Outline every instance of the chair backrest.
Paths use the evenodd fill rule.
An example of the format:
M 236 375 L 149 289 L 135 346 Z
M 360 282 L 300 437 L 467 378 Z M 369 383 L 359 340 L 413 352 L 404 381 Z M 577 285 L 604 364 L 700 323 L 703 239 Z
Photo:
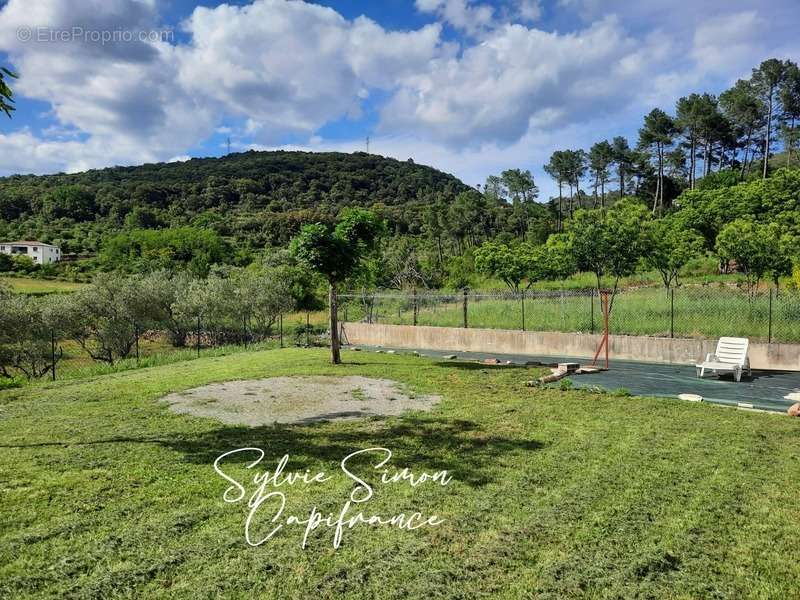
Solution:
M 715 354 L 719 362 L 737 365 L 744 365 L 747 355 L 749 340 L 746 338 L 721 337 L 718 342 Z

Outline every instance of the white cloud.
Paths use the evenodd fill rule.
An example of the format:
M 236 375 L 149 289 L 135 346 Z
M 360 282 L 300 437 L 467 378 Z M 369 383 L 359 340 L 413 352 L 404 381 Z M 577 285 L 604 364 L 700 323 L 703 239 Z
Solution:
M 181 25 L 189 41 L 176 44 L 158 41 L 99 44 L 84 41 L 23 43 L 15 36 L 19 27 L 69 28 L 78 23 L 86 29 L 145 31 L 162 26 L 155 0 L 10 0 L 0 8 L 0 46 L 23 76 L 15 85 L 22 101 L 29 97 L 49 102 L 51 126 L 37 134 L 27 128 L 0 136 L 0 172 L 65 170 L 184 157 L 188 151 L 216 133 L 236 137 L 235 145 L 257 144 L 272 147 L 288 134 L 314 148 L 364 149 L 362 139 L 332 144 L 320 136 L 322 126 L 343 117 L 360 118 L 364 110 L 380 108 L 380 121 L 370 146 L 377 152 L 434 164 L 477 183 L 487 174 L 510 166 L 539 167 L 556 147 L 586 146 L 617 131 L 635 131 L 642 113 L 655 105 L 670 109 L 679 95 L 725 85 L 771 54 L 798 57 L 796 0 L 774 0 L 767 13 L 756 0 L 661 0 L 633 3 L 622 0 L 561 0 L 560 7 L 548 4 L 547 17 L 579 13 L 589 24 L 576 26 L 574 15 L 564 30 L 546 30 L 541 27 L 542 6 L 539 0 L 503 0 L 492 5 L 476 0 L 416 0 L 416 8 L 436 22 L 411 31 L 390 30 L 365 17 L 347 19 L 331 8 L 297 1 L 257 0 L 243 6 L 224 4 L 212 9 L 198 7 Z M 467 34 L 457 44 L 444 29 L 445 24 Z
M 639 89 L 652 71 L 659 68 L 666 57 L 663 40 L 659 38 L 640 40 L 628 36 L 616 18 L 606 18 L 581 31 L 568 34 L 552 33 L 519 25 L 507 25 L 487 35 L 480 44 L 466 48 L 461 56 L 439 59 L 432 62 L 428 71 L 404 79 L 401 87 L 382 112 L 382 129 L 387 132 L 414 131 L 420 136 L 456 146 L 479 144 L 483 142 L 511 143 L 521 138 L 533 126 L 543 129 L 561 127 L 568 123 L 580 123 L 608 112 L 614 112 L 636 100 L 633 90 Z
M 430 13 L 434 14 L 457 29 L 465 31 L 468 35 L 477 35 L 494 26 L 495 12 L 493 7 L 485 4 L 473 4 L 466 0 L 416 0 L 415 5 L 418 11 L 425 13 Z
M 713 17 L 704 22 L 695 30 L 691 55 L 699 69 L 707 71 L 729 70 L 733 65 L 745 65 L 745 68 L 752 67 L 754 59 L 763 55 L 764 51 L 762 42 L 764 31 L 768 25 L 767 20 L 759 16 L 755 10 L 742 12 Z
M 312 4 L 279 0 L 261 0 L 243 7 L 223 5 L 213 9 L 197 8 L 183 26 L 192 37 L 191 45 L 179 48 L 179 82 L 185 90 L 213 101 L 218 110 L 248 117 L 248 131 L 274 140 L 289 132 L 311 133 L 329 121 L 345 115 L 360 116 L 360 103 L 368 88 L 391 88 L 397 79 L 419 70 L 439 49 L 440 25 L 431 25 L 412 32 L 388 32 L 364 16 L 349 22 L 331 9 Z

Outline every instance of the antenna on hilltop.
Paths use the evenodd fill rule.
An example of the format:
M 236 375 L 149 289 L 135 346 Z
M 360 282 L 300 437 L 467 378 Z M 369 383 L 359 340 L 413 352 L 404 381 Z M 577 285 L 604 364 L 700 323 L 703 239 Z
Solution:
M 369 154 L 370 137 L 368 135 L 366 138 L 366 153 Z
M 227 137 L 227 154 L 230 154 L 231 150 L 231 141 L 230 137 Z

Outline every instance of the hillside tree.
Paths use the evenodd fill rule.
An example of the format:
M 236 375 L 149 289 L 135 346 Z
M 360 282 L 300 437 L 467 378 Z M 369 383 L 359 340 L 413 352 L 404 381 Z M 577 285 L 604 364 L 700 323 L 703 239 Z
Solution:
M 326 279 L 329 287 L 329 310 L 331 363 L 341 364 L 337 311 L 337 294 L 338 286 L 354 273 L 363 259 L 373 250 L 384 225 L 373 213 L 364 209 L 352 208 L 344 211 L 335 227 L 320 223 L 305 225 L 291 243 L 291 251 L 297 258 Z

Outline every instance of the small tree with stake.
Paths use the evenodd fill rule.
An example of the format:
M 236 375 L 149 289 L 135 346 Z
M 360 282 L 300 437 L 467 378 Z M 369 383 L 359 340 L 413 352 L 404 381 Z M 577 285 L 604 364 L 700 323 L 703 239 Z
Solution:
M 337 225 L 333 228 L 321 223 L 305 225 L 291 243 L 291 251 L 300 260 L 327 279 L 329 286 L 329 298 L 331 349 L 331 363 L 341 364 L 339 336 L 337 318 L 337 287 L 356 270 L 365 256 L 372 250 L 383 227 L 381 222 L 372 212 L 362 209 L 348 209 L 343 212 Z

